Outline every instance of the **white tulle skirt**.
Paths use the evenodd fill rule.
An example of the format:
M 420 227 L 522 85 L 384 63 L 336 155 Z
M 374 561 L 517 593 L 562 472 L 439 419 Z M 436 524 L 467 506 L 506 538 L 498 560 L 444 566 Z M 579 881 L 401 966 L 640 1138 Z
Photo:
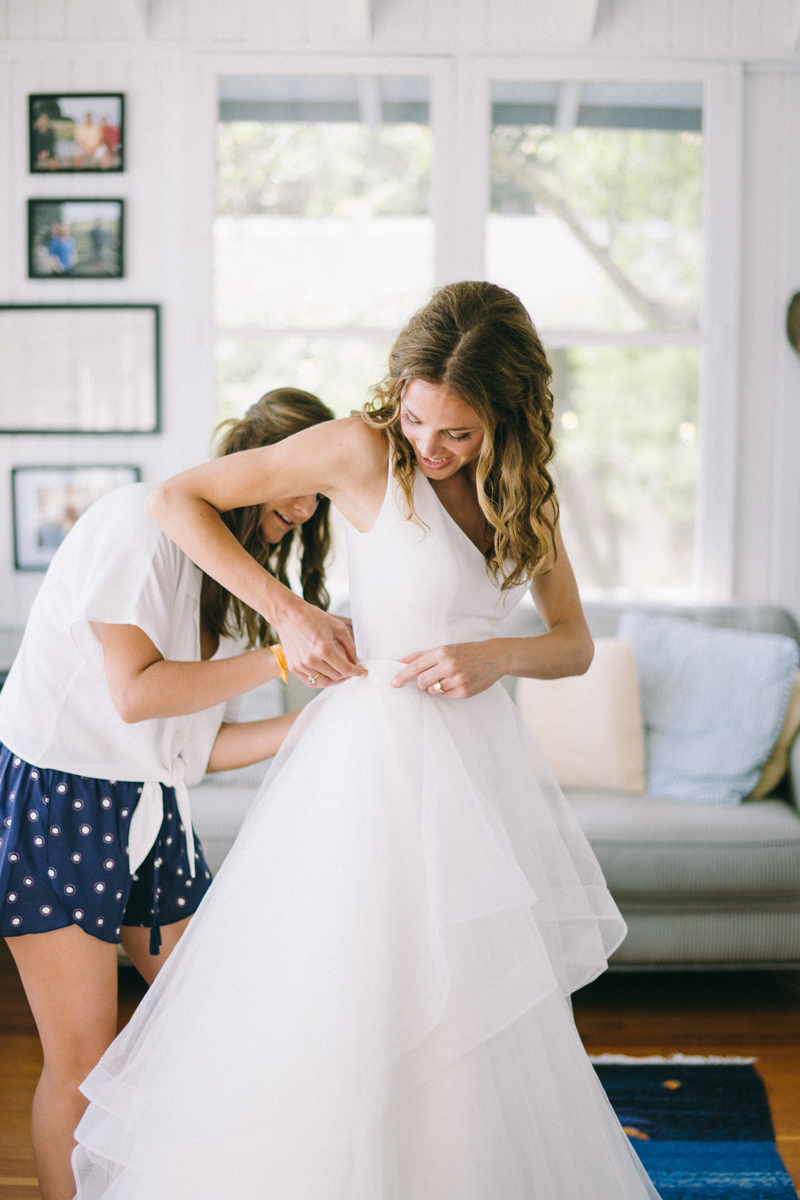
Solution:
M 590 849 L 511 701 L 499 685 L 468 701 L 431 697 L 412 686 L 397 692 L 386 685 L 397 665 L 374 662 L 367 681 L 352 681 L 323 693 L 305 710 L 275 762 L 236 843 L 184 938 L 130 1022 L 82 1087 L 91 1102 L 78 1130 L 74 1162 L 79 1200 L 534 1200 L 639 1200 L 657 1195 L 628 1143 L 582 1048 L 564 995 L 597 976 L 626 931 Z

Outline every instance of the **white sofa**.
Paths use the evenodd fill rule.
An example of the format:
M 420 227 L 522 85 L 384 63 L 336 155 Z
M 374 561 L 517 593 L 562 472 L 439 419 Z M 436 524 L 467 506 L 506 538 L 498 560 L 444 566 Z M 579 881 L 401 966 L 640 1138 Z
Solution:
M 618 969 L 679 969 L 707 967 L 800 967 L 800 738 L 793 752 L 792 770 L 780 796 L 734 806 L 683 804 L 651 797 L 608 792 L 567 792 L 567 797 L 594 850 L 629 927 L 629 935 L 611 962 Z M 191 792 L 195 822 L 212 869 L 216 870 L 230 847 L 266 769 L 264 765 L 208 778 Z M 787 611 L 770 607 L 652 608 L 648 611 L 668 612 L 713 625 L 783 633 L 800 641 L 800 629 Z M 586 605 L 590 627 L 596 636 L 615 634 L 621 605 Z M 268 685 L 249 697 L 246 718 L 278 712 L 284 702 L 278 685 Z M 506 634 L 535 634 L 543 629 L 532 607 L 518 609 Z M 311 698 L 314 693 L 292 678 L 287 703 L 291 709 Z M 516 680 L 504 682 L 513 697 Z

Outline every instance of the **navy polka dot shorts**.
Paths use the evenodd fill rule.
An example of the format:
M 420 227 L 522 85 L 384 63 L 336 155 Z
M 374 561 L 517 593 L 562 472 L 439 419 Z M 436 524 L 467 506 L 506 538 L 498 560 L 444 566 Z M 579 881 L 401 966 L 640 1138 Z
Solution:
M 150 951 L 157 955 L 160 942 L 159 925 L 171 924 L 195 912 L 212 879 L 195 834 L 195 877 L 191 878 L 184 833 L 172 788 L 163 787 L 164 819 L 155 845 L 132 878 L 128 868 L 128 836 L 132 814 L 141 793 L 141 783 L 83 778 L 65 772 L 32 766 L 0 744 L 0 936 L 6 937 L 50 931 L 75 924 L 104 942 L 119 943 L 122 924 L 151 928 Z

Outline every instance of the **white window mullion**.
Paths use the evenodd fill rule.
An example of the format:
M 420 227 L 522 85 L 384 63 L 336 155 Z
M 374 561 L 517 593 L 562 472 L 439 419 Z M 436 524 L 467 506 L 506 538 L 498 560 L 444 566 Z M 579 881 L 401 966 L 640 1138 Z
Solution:
M 706 264 L 703 323 L 705 348 L 701 360 L 699 396 L 699 422 L 701 453 L 697 487 L 697 519 L 695 541 L 695 580 L 700 597 L 709 601 L 731 601 L 734 587 L 737 454 L 742 155 L 742 67 L 715 68 L 706 81 L 705 124 L 705 204 Z
M 462 56 L 453 61 L 453 72 L 441 125 L 436 126 L 435 153 L 441 173 L 437 194 L 442 196 L 442 205 L 435 210 L 437 225 L 437 250 L 435 276 L 437 285 L 464 279 L 482 279 L 484 275 L 484 231 L 489 199 L 489 168 L 488 149 L 491 125 L 490 78 L 471 57 Z

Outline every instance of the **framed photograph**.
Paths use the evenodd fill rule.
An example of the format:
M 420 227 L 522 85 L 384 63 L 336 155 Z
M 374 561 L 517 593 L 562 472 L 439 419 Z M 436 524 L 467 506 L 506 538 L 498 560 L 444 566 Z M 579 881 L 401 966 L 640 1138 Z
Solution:
M 124 201 L 120 199 L 28 199 L 28 278 L 121 278 L 124 274 Z
M 73 94 L 38 94 L 29 96 L 29 159 L 31 173 L 56 172 L 80 173 L 96 171 L 119 172 L 124 170 L 125 135 L 124 124 L 124 95 L 115 93 L 77 93 Z
M 18 467 L 12 469 L 12 502 L 14 533 L 15 569 L 22 571 L 46 570 L 59 546 L 80 516 L 97 500 L 118 486 L 140 481 L 140 469 L 135 466 L 62 466 Z
M 0 433 L 155 433 L 160 431 L 160 365 L 159 306 L 144 304 L 80 305 L 0 305 Z

